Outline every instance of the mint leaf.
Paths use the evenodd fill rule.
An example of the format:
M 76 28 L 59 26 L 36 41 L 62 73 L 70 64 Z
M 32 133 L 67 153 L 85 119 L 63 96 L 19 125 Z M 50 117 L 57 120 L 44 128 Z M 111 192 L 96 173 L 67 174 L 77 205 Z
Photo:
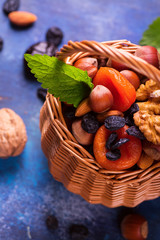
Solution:
M 154 47 L 157 48 L 158 51 L 160 51 L 160 17 L 158 17 L 150 26 L 149 24 L 149 28 L 143 33 L 143 36 L 141 40 L 140 41 L 140 45 L 149 45 Z
M 61 101 L 64 101 L 77 107 L 81 100 L 87 97 L 88 97 L 89 94 L 93 87 L 93 83 L 91 82 L 91 78 L 88 76 L 87 71 L 83 71 L 79 69 L 65 63 L 59 60 L 55 57 L 51 57 L 47 55 L 43 55 L 35 54 L 36 55 L 25 54 L 24 57 L 27 62 L 28 62 L 28 66 L 31 68 L 31 72 L 34 74 L 38 81 L 42 83 L 42 88 L 47 88 L 49 93 L 53 94 L 55 97 L 59 97 Z

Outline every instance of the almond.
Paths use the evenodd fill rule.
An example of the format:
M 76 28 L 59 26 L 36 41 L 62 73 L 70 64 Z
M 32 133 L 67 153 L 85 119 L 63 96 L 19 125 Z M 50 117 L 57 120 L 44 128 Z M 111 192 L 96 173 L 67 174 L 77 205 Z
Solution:
M 154 160 L 149 156 L 143 152 L 138 162 L 137 163 L 138 167 L 144 170 L 150 167 L 152 164 Z
M 78 117 L 82 116 L 87 113 L 91 111 L 91 109 L 89 105 L 89 98 L 87 98 L 83 100 L 78 106 L 75 113 L 75 116 Z
M 14 11 L 12 12 L 8 15 L 8 16 L 11 22 L 12 23 L 18 26 L 24 27 L 29 25 L 33 23 L 37 20 L 37 16 L 29 12 L 23 11 Z

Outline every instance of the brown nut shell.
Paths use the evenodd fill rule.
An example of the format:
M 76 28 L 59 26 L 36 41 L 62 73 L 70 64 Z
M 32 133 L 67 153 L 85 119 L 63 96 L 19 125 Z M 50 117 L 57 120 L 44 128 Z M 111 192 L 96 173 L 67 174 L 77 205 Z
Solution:
M 124 238 L 128 240 L 145 240 L 147 238 L 148 234 L 148 224 L 145 218 L 142 216 L 138 214 L 128 214 L 123 220 L 121 224 L 121 231 Z
M 89 145 L 93 143 L 94 136 L 95 134 L 88 133 L 84 130 L 83 129 L 81 125 L 82 120 L 80 119 L 77 120 L 72 123 L 72 131 L 73 135 L 78 142 L 83 145 Z

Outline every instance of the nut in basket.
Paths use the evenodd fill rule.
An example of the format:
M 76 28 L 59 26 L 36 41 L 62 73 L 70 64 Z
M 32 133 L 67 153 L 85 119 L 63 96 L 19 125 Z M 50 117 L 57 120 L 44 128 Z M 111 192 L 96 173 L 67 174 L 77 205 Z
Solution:
M 67 63 L 81 69 L 84 73 L 80 72 L 78 73 L 72 68 L 62 64 L 60 68 L 57 62 L 57 69 L 51 69 L 47 76 L 50 76 L 51 71 L 63 70 L 63 75 L 66 71 L 69 77 L 65 79 L 70 82 L 73 75 L 76 80 L 73 90 L 69 93 L 69 85 L 64 82 L 64 88 L 58 96 L 56 89 L 53 97 L 52 92 L 52 87 L 49 87 L 49 92 L 40 114 L 40 127 L 42 135 L 41 140 L 42 148 L 49 162 L 49 168 L 51 173 L 55 179 L 63 183 L 66 188 L 72 192 L 80 195 L 89 202 L 95 204 L 100 203 L 109 207 L 125 206 L 129 207 L 133 207 L 146 200 L 153 199 L 159 197 L 160 191 L 159 183 L 160 179 L 160 163 L 149 156 L 143 150 L 143 142 L 150 144 L 149 140 L 145 131 L 141 132 L 138 124 L 135 126 L 134 115 L 140 111 L 136 100 L 136 90 L 139 89 L 142 79 L 146 78 L 154 80 L 159 87 L 160 75 L 159 69 L 141 58 L 136 56 L 135 53 L 140 51 L 140 47 L 126 40 L 114 41 L 99 43 L 93 41 L 71 42 L 63 47 L 57 57 Z M 57 81 L 62 87 L 62 72 L 57 77 Z M 148 165 L 144 163 L 144 154 L 146 154 L 146 160 L 151 159 Z M 42 86 L 47 87 L 46 81 L 44 81 Z M 56 83 L 54 87 L 59 90 Z M 153 143 L 148 147 L 153 147 Z M 73 102 L 71 98 L 75 98 Z

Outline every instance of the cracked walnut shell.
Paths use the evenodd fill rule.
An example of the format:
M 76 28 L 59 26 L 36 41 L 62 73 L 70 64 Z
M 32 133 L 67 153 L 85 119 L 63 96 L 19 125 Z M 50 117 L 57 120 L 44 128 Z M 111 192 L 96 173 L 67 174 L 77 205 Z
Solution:
M 139 103 L 137 103 L 139 107 L 139 111 L 135 113 L 133 118 L 135 123 L 139 128 L 142 133 L 143 131 L 143 133 L 147 140 L 157 145 L 160 144 L 160 115 L 156 115 L 159 114 L 160 114 L 160 103 L 156 102 L 148 101 L 147 102 Z
M 147 81 L 146 82 L 145 84 L 141 84 L 139 88 L 137 89 L 136 94 L 136 99 L 139 101 L 146 101 L 155 90 L 159 90 L 160 88 L 160 86 L 156 83 L 158 82 L 156 82 L 151 79 Z
M 3 108 L 1 109 L 0 110 L 0 158 L 7 158 L 11 156 L 18 156 L 23 150 L 27 141 L 27 137 L 25 125 L 23 121 L 19 115 L 18 115 L 12 110 L 8 108 Z

